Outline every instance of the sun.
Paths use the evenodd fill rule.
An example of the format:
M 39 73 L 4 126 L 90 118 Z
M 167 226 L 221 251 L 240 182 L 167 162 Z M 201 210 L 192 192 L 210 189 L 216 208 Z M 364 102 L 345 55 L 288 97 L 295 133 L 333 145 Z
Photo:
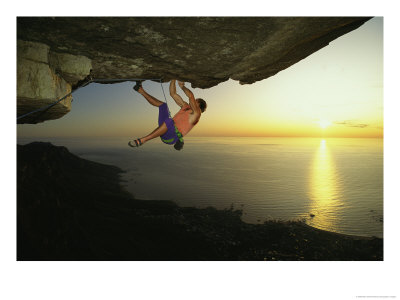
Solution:
M 332 123 L 330 121 L 326 120 L 321 120 L 319 121 L 318 122 L 318 123 L 322 129 L 324 129 L 331 125 Z

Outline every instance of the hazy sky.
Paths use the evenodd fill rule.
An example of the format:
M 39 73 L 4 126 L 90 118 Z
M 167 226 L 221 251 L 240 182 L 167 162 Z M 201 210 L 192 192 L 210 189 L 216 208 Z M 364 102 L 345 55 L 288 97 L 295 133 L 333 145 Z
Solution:
M 304 136 L 349 137 L 383 137 L 383 18 L 374 18 L 359 28 L 333 41 L 329 45 L 294 65 L 265 80 L 249 85 L 241 85 L 237 82 L 230 80 L 210 89 L 192 89 L 196 97 L 200 97 L 208 101 L 208 108 L 201 121 L 191 132 L 189 136 Z M 88 136 L 128 136 L 134 138 L 142 136 L 153 130 L 157 124 L 158 109 L 147 104 L 143 97 L 132 90 L 133 82 L 108 85 L 92 84 L 75 92 L 71 112 L 60 119 L 33 125 L 18 125 L 18 137 Z M 147 81 L 143 85 L 149 93 L 162 100 L 164 99 L 160 84 Z M 178 110 L 168 92 L 168 83 L 163 84 L 172 115 Z

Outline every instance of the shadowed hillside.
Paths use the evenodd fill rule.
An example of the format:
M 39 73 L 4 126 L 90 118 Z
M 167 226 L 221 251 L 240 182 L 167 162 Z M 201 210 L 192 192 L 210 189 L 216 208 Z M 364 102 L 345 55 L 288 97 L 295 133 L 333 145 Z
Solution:
M 144 201 L 135 199 L 120 187 L 119 175 L 122 171 L 116 167 L 101 164 L 82 159 L 72 154 L 64 147 L 57 147 L 47 143 L 36 142 L 23 146 L 17 145 L 17 260 L 24 260 L 383 260 L 383 240 L 378 238 L 366 238 L 342 235 L 312 228 L 300 222 L 278 222 L 272 221 L 261 224 L 247 224 L 241 221 L 241 211 L 229 210 L 182 208 L 169 201 Z

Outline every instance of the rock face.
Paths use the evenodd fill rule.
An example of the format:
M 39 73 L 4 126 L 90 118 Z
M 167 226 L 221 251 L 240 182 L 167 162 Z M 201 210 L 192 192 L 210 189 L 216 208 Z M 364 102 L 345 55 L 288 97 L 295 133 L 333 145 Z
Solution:
M 325 46 L 332 40 L 357 28 L 371 18 L 365 17 L 265 17 L 175 18 L 171 17 L 157 18 L 117 18 L 113 17 L 85 18 L 81 17 L 67 18 L 37 18 L 19 17 L 17 21 L 17 65 L 18 83 L 17 96 L 18 116 L 55 101 L 76 88 L 92 69 L 93 79 L 120 79 L 124 81 L 134 78 L 160 78 L 165 82 L 175 78 L 191 83 L 193 87 L 208 88 L 214 86 L 231 78 L 243 84 L 250 84 L 269 77 L 290 66 Z M 70 98 L 46 111 L 18 120 L 18 123 L 35 123 L 60 117 L 70 110 Z
M 50 51 L 50 47 L 44 44 L 40 43 L 18 40 L 17 47 L 17 101 L 18 99 L 17 112 L 18 116 L 47 105 L 72 92 L 72 85 L 76 84 L 87 76 L 91 69 L 91 61 L 87 57 L 62 53 L 58 53 Z M 47 110 L 28 116 L 22 120 L 22 123 L 35 123 L 51 119 L 56 119 L 61 117 L 71 110 L 71 106 L 72 96 L 68 96 L 56 105 L 49 111 Z

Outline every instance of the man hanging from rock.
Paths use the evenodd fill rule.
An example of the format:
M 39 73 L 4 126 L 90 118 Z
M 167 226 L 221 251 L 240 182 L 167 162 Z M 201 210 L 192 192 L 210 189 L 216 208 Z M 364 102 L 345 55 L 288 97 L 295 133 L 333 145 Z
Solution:
M 137 82 L 133 89 L 142 95 L 150 104 L 159 108 L 158 124 L 159 126 L 149 134 L 141 138 L 136 139 L 127 143 L 132 147 L 139 147 L 148 141 L 157 137 L 160 137 L 163 142 L 170 145 L 174 145 L 175 150 L 181 150 L 184 144 L 183 137 L 187 135 L 190 130 L 199 122 L 202 113 L 206 110 L 207 106 L 206 102 L 200 98 L 195 99 L 194 95 L 189 89 L 185 87 L 184 82 L 178 81 L 178 84 L 189 100 L 189 103 L 185 102 L 180 95 L 176 94 L 176 80 L 172 80 L 169 87 L 170 95 L 181 108 L 172 119 L 169 115 L 169 111 L 167 103 L 161 101 L 148 94 L 143 88 L 141 82 Z

